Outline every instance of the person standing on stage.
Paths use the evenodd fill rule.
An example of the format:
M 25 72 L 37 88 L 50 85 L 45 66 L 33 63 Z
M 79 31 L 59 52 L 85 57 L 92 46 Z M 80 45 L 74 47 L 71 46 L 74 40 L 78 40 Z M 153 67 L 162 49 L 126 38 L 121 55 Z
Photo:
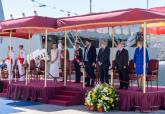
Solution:
M 85 69 L 87 74 L 86 81 L 86 86 L 91 86 L 89 85 L 94 86 L 95 78 L 96 76 L 95 75 L 94 68 L 95 70 L 96 60 L 96 48 L 93 46 L 92 45 L 91 40 L 88 40 L 85 42 L 86 46 L 84 50 L 84 61 Z
M 19 81 L 24 81 L 25 80 L 26 70 L 25 72 L 26 58 L 26 54 L 24 48 L 24 46 L 23 45 L 19 45 L 19 50 L 17 60 L 18 69 L 20 78 Z
M 143 42 L 140 40 L 138 40 L 137 43 L 137 47 L 134 54 L 134 61 L 135 71 L 137 75 L 139 78 L 139 85 L 141 91 L 143 87 L 143 59 L 144 53 Z M 146 52 L 146 68 L 148 65 L 149 59 L 148 50 L 146 49 L 145 48 Z
M 83 60 L 83 52 L 79 45 L 79 44 L 78 40 L 75 44 L 74 56 L 74 60 L 75 72 L 75 78 L 76 76 L 75 81 L 76 83 L 80 83 L 81 77 L 81 73 L 80 68 L 81 70 L 81 64 Z
M 128 69 L 129 55 L 127 50 L 125 49 L 124 49 L 122 41 L 120 40 L 118 43 L 118 50 L 116 54 L 116 58 L 115 60 L 117 68 L 117 69 L 119 73 L 120 86 L 119 89 L 128 89 L 129 85 L 129 78 Z
M 108 77 L 109 78 L 108 74 L 110 63 L 110 48 L 108 46 L 108 41 L 104 40 L 102 40 L 100 45 L 101 47 L 99 51 L 98 56 L 97 58 L 99 67 L 100 75 L 100 79 L 101 83 L 109 83 Z
M 8 75 L 8 79 L 12 80 L 13 78 L 13 70 L 15 62 L 15 57 L 12 45 L 11 48 L 9 45 L 8 47 L 8 52 L 5 58 L 5 62 L 7 66 Z
M 59 52 L 57 46 L 57 44 L 56 43 L 52 43 L 51 47 L 50 58 L 50 69 L 49 74 L 54 78 L 58 78 L 59 76 L 59 58 L 58 60 L 59 56 Z

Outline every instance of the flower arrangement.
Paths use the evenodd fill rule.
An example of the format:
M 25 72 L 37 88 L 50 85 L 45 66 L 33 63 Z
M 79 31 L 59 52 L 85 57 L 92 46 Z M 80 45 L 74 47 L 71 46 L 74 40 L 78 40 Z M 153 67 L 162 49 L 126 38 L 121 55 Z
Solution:
M 118 105 L 118 100 L 119 102 L 118 95 L 116 89 L 115 89 L 111 86 L 105 83 L 97 85 L 92 89 L 92 90 L 87 93 L 85 100 L 85 106 L 86 106 L 88 110 L 92 111 L 105 112 L 110 112 L 108 111 L 113 110 L 117 109 Z

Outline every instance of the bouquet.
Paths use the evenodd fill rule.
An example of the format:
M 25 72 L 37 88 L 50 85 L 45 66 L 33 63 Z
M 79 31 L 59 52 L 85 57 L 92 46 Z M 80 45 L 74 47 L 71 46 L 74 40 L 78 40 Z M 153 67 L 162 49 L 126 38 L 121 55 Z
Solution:
M 85 106 L 86 106 L 88 110 L 102 112 L 108 112 L 112 110 L 116 110 L 118 107 L 118 100 L 119 102 L 118 95 L 116 89 L 109 85 L 109 84 L 104 83 L 102 84 L 96 85 L 92 90 L 87 93 L 85 100 Z

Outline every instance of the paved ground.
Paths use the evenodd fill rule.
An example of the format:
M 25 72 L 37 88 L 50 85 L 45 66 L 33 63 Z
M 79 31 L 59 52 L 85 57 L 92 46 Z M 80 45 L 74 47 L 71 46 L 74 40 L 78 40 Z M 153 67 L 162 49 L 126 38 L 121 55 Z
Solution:
M 17 101 L 10 100 L 2 98 L 0 98 L 0 114 L 98 114 L 95 112 L 90 112 L 86 110 L 84 106 L 75 106 L 67 107 L 59 106 L 44 104 L 37 103 L 33 102 Z M 116 111 L 118 112 L 108 112 L 111 114 L 133 114 L 131 113 L 137 114 L 141 114 L 138 112 L 122 112 Z M 155 111 L 157 112 L 148 113 L 151 114 L 165 114 L 165 111 Z M 100 114 L 102 113 L 97 113 Z

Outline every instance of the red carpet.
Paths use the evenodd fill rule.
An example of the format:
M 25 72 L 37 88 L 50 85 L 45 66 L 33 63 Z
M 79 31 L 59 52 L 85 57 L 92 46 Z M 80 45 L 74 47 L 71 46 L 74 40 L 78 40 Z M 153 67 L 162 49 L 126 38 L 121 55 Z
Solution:
M 51 99 L 48 100 L 48 103 L 58 105 L 70 106 L 71 105 L 83 104 L 84 100 L 83 101 L 84 97 L 84 94 L 83 96 L 82 91 L 78 90 L 70 90 L 70 88 L 65 88 L 65 89 L 60 91 L 60 92 L 56 94 L 55 98 Z

